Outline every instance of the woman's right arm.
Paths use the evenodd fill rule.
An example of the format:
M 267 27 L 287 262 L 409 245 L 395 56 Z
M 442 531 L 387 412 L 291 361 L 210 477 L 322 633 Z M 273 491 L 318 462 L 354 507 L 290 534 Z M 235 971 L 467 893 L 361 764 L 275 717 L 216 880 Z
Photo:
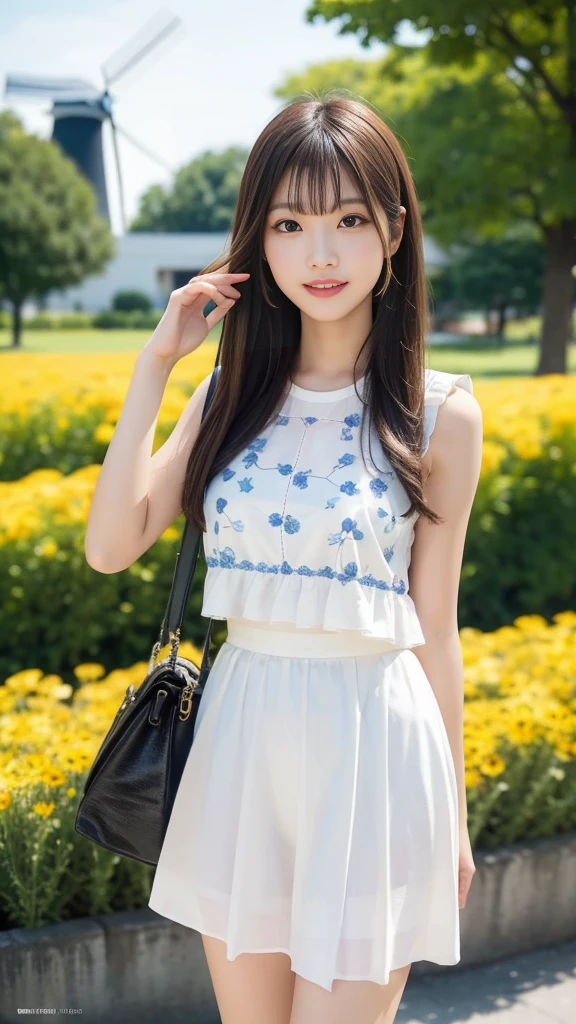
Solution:
M 137 358 L 127 395 L 94 490 L 85 540 L 85 556 L 91 567 L 102 573 L 120 572 L 131 565 L 149 549 L 180 513 L 184 479 L 189 455 L 198 433 L 210 377 L 205 378 L 192 394 L 169 438 L 155 453 L 151 455 L 160 406 L 172 365 L 144 349 Z
M 157 421 L 162 399 L 171 370 L 179 359 L 198 348 L 213 326 L 219 322 L 241 294 L 232 284 L 246 281 L 250 274 L 211 273 L 194 278 L 185 286 L 173 292 L 158 327 L 137 358 L 123 407 L 97 479 L 90 509 L 84 547 L 86 558 L 91 567 L 102 573 L 115 573 L 128 568 L 155 542 L 180 513 L 185 474 L 190 452 L 199 432 L 203 409 L 211 375 L 204 379 L 194 391 L 170 436 L 155 454 L 151 455 Z M 205 318 L 203 311 L 209 299 L 217 305 Z

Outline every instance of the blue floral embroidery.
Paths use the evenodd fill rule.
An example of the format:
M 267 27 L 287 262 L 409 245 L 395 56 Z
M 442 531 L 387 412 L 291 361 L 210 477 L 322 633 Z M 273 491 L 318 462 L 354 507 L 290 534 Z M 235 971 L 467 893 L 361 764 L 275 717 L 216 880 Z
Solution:
M 307 477 L 311 473 L 311 469 L 306 471 L 301 471 L 295 474 L 293 478 L 293 485 L 301 489 L 305 489 L 308 485 Z
M 358 572 L 358 565 L 354 562 L 350 562 L 345 566 L 343 571 L 345 576 L 351 579 L 356 577 Z
M 248 452 L 241 460 L 247 469 L 255 467 L 263 471 L 268 471 L 270 470 L 277 471 L 284 476 L 291 475 L 293 467 L 289 464 L 277 463 L 276 467 L 263 467 L 259 465 L 258 458 L 258 453 L 262 451 L 267 443 L 267 438 L 258 438 L 248 446 Z M 284 418 L 288 421 L 287 417 Z
M 289 514 L 284 517 L 278 513 L 272 513 L 269 517 L 269 524 L 275 527 L 284 524 L 285 531 L 290 534 L 296 534 L 300 529 L 301 523 Z
M 342 494 L 350 496 L 359 495 L 361 491 L 354 480 L 346 480 L 340 484 L 332 479 L 333 474 L 353 465 L 358 456 L 350 452 L 342 453 L 330 472 L 324 475 L 314 474 L 311 469 L 294 471 L 295 467 L 291 464 L 278 462 L 275 466 L 264 467 L 259 464 L 259 456 L 264 450 L 268 442 L 268 437 L 257 437 L 247 446 L 241 460 L 246 469 L 256 468 L 262 471 L 274 471 L 283 476 L 292 478 L 291 482 L 301 490 L 308 489 L 310 479 L 324 480 L 333 485 L 340 492 L 326 500 L 325 509 L 334 509 Z M 282 555 L 284 556 L 283 534 L 295 534 L 300 530 L 301 522 L 292 516 L 284 514 L 284 508 L 281 513 L 273 513 L 268 517 L 269 524 L 274 527 L 280 527 L 280 536 Z M 331 535 L 330 544 L 339 544 L 338 553 L 344 540 L 351 536 L 357 540 L 364 538 L 362 532 L 357 529 L 355 520 L 343 520 L 343 530 Z M 358 413 L 354 413 L 341 420 L 333 420 L 343 424 L 341 440 L 353 440 L 352 428 L 360 426 L 361 418 Z M 320 420 L 317 416 L 297 417 L 282 415 L 277 417 L 276 424 L 287 425 L 291 419 L 299 419 L 307 428 Z M 247 476 L 237 481 L 241 493 L 249 493 L 254 489 L 253 478 Z M 372 487 L 373 493 L 380 494 L 388 488 L 383 479 L 378 479 Z M 225 513 L 229 525 L 236 530 L 240 531 L 244 529 L 244 524 L 239 520 L 234 521 Z M 222 481 L 228 481 L 236 475 L 236 471 L 228 467 L 222 473 Z M 227 503 L 226 499 L 220 498 L 217 503 L 217 512 L 221 515 Z M 221 524 L 215 521 L 214 532 L 217 537 L 221 531 Z M 281 572 L 286 572 L 287 563 L 283 560 Z M 326 567 L 328 573 L 337 571 Z M 303 567 L 302 571 L 314 572 Z
M 377 589 L 393 591 L 402 594 L 406 592 L 405 582 L 394 575 L 392 586 L 388 581 L 376 579 L 371 573 L 358 577 L 358 565 L 354 562 L 350 562 L 345 565 L 343 571 L 339 572 L 327 565 L 320 569 L 315 570 L 305 565 L 294 567 L 285 561 L 281 563 L 270 565 L 262 561 L 255 564 L 247 559 L 237 562 L 232 548 L 227 547 L 219 552 L 216 548 L 212 549 L 215 554 L 207 556 L 207 565 L 212 568 L 217 567 L 267 573 L 289 575 L 293 574 L 311 577 L 320 577 L 337 580 L 343 584 L 355 582 L 362 586 L 373 587 Z
M 354 436 L 349 428 L 356 427 L 360 424 L 360 416 L 357 412 L 347 416 L 342 420 L 335 421 L 344 423 L 339 440 L 352 441 Z M 320 418 L 313 416 L 304 417 L 298 416 L 280 415 L 276 418 L 275 425 L 282 426 L 287 425 L 291 419 L 299 419 L 307 425 L 311 425 L 320 420 Z
M 284 518 L 284 527 L 285 531 L 289 534 L 293 534 L 299 531 L 300 527 L 300 522 L 289 514 Z
M 389 518 L 389 522 L 385 525 L 384 530 L 385 533 L 390 533 L 398 521 L 396 516 L 389 513 L 385 510 L 378 506 L 377 513 L 380 518 Z
M 388 490 L 388 484 L 380 478 L 375 479 L 371 480 L 369 485 L 371 490 L 376 497 L 380 498 L 384 492 Z
M 360 415 L 357 413 L 353 413 L 345 417 L 343 421 L 345 425 L 342 429 L 340 437 L 341 440 L 353 440 L 353 434 L 349 428 L 358 426 L 360 423 Z
M 300 471 L 294 475 L 293 481 L 293 485 L 301 489 L 308 488 L 308 478 L 313 479 L 321 479 L 333 483 L 330 479 L 333 473 L 352 464 L 357 457 L 351 453 L 346 453 L 340 457 L 338 462 L 328 474 L 321 476 L 317 474 L 312 474 L 311 470 Z M 360 492 L 356 487 L 353 481 L 346 481 L 338 487 L 342 492 L 350 495 L 359 494 Z M 329 507 L 334 507 L 329 503 Z
M 328 543 L 330 544 L 343 543 L 344 539 L 349 539 L 347 535 L 352 534 L 353 538 L 357 540 L 363 539 L 364 535 L 357 527 L 357 521 L 346 517 L 342 522 L 341 527 L 341 531 L 336 532 L 329 535 Z
M 355 485 L 353 481 L 347 481 L 340 486 L 340 490 L 344 493 L 350 495 L 355 495 L 360 493 L 360 491 Z
M 293 471 L 292 465 L 279 463 L 274 467 L 264 467 L 259 465 L 258 454 L 262 452 L 269 439 L 260 437 L 251 442 L 246 449 L 246 453 L 241 460 L 246 470 L 255 467 L 263 471 L 276 471 L 285 476 L 291 475 Z M 352 440 L 353 436 L 349 428 L 353 426 L 358 426 L 360 422 L 360 414 L 352 414 L 339 421 L 345 424 L 341 436 L 341 440 Z M 303 417 L 292 417 L 285 415 L 279 415 L 276 420 L 276 425 L 287 425 L 292 418 L 300 419 L 307 427 L 319 421 L 318 417 L 313 416 Z M 352 464 L 357 457 L 350 453 L 344 453 L 329 475 L 321 478 L 329 480 L 332 472 Z M 236 471 L 228 467 L 223 470 L 222 479 L 226 482 L 235 475 Z M 306 487 L 307 483 L 300 477 L 296 486 Z M 245 489 L 240 481 L 241 490 Z M 360 493 L 354 491 L 350 491 L 346 493 Z
M 232 521 L 226 512 L 224 513 L 224 509 L 228 503 L 227 499 L 221 497 L 216 500 L 216 510 L 218 514 L 225 514 L 228 521 L 228 525 L 238 532 L 242 532 L 244 529 L 244 523 L 240 520 Z M 214 531 L 218 536 L 220 529 L 220 524 L 215 520 L 214 527 Z
M 242 461 L 246 468 L 250 468 L 258 462 L 258 457 L 257 453 L 263 451 L 267 443 L 267 438 L 257 438 L 247 446 L 248 454 L 243 457 Z

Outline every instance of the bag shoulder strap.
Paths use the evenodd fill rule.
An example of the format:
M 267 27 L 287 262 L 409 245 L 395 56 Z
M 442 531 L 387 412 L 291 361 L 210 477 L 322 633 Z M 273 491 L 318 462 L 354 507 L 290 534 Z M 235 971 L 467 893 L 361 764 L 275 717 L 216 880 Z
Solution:
M 184 529 L 177 557 L 171 588 L 158 642 L 159 648 L 169 642 L 171 633 L 179 636 L 188 599 L 191 584 L 195 570 L 202 536 L 202 531 L 187 520 Z M 213 397 L 220 370 L 220 364 L 216 364 L 213 370 L 204 405 L 201 420 L 205 417 Z

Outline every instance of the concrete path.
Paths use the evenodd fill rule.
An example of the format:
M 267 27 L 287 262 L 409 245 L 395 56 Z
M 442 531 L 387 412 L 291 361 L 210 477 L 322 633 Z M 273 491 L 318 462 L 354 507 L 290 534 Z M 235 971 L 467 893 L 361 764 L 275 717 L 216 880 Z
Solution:
M 558 946 L 509 958 L 493 964 L 461 969 L 455 967 L 444 975 L 410 976 L 394 1024 L 576 1024 L 576 940 Z

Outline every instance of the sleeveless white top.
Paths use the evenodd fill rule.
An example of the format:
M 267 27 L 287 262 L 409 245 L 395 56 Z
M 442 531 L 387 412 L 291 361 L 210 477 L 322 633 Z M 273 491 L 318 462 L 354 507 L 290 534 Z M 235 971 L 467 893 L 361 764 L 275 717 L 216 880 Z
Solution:
M 371 425 L 371 460 L 367 441 L 360 440 L 362 401 L 365 376 L 355 384 L 327 392 L 310 391 L 292 383 L 277 418 L 207 484 L 204 506 L 207 530 L 202 536 L 207 567 L 201 615 L 217 619 L 240 618 L 330 631 L 355 630 L 366 636 L 382 637 L 404 648 L 426 643 L 409 590 L 407 576 L 417 514 L 401 519 L 410 502 Z M 425 369 L 425 424 L 422 454 L 426 453 L 438 408 L 457 385 L 473 394 L 471 376 Z M 361 444 L 364 449 L 368 469 L 363 464 Z

